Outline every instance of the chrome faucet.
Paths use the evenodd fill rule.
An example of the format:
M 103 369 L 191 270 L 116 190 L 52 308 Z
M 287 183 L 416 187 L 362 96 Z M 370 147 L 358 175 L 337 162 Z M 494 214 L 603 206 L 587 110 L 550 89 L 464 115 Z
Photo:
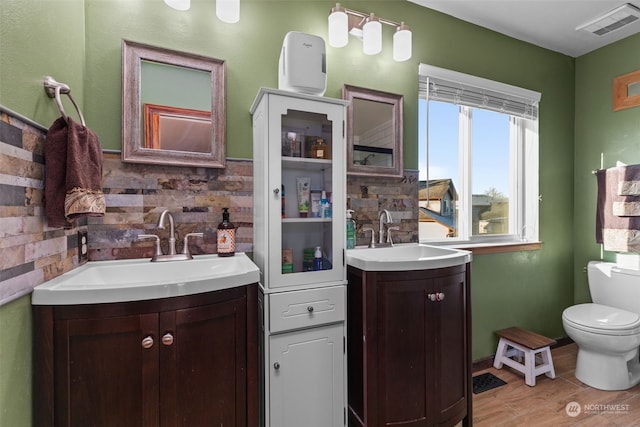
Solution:
M 379 236 L 378 243 L 381 244 L 385 243 L 385 238 L 384 240 L 385 232 L 385 224 L 392 224 L 393 220 L 390 213 L 387 209 L 382 209 L 379 214 Z M 387 235 L 387 239 L 386 243 L 391 243 L 390 242 L 389 235 Z M 382 219 L 386 216 L 386 221 Z
M 187 233 L 184 237 L 183 251 L 179 255 L 176 251 L 175 224 L 173 216 L 168 210 L 164 210 L 161 214 L 158 221 L 157 228 L 162 229 L 166 229 L 166 218 L 168 217 L 170 226 L 169 247 L 169 254 L 163 254 L 160 245 L 160 240 L 159 236 L 152 234 L 144 234 L 138 235 L 138 238 L 143 239 L 155 239 L 155 253 L 151 260 L 152 262 L 161 261 L 168 261 L 187 260 L 193 258 L 189 251 L 188 242 L 189 237 L 198 237 L 203 238 L 204 234 L 202 233 Z
M 169 255 L 175 255 L 176 251 L 175 242 L 176 242 L 175 235 L 175 226 L 174 219 L 172 215 L 168 210 L 164 210 L 161 214 L 158 221 L 157 228 L 162 230 L 166 229 L 165 222 L 168 215 L 170 225 L 169 248 Z
M 378 240 L 376 243 L 375 235 L 375 231 L 373 227 L 363 227 L 362 230 L 364 232 L 371 231 L 371 240 L 369 244 L 369 248 L 382 247 L 389 246 L 393 246 L 393 242 L 391 236 L 391 230 L 399 230 L 399 227 L 395 226 L 391 227 L 390 224 L 393 224 L 393 220 L 391 214 L 387 209 L 382 209 L 379 214 L 379 229 Z

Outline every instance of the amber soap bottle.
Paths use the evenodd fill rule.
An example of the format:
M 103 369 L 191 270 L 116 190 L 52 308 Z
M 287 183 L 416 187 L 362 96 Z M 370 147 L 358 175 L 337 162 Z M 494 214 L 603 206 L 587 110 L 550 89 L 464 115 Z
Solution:
M 222 221 L 217 228 L 217 250 L 218 256 L 223 257 L 233 256 L 235 253 L 235 228 L 234 224 L 230 222 L 228 208 L 223 208 L 223 217 Z

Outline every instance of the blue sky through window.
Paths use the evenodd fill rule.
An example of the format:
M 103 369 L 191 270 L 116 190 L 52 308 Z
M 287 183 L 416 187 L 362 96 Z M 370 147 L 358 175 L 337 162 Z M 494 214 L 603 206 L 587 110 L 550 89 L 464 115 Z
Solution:
M 509 195 L 509 116 L 505 114 L 474 108 L 472 125 L 473 145 L 472 170 L 472 187 L 473 194 L 483 194 L 492 187 L 507 196 Z M 430 166 L 429 179 L 437 179 L 452 178 L 455 186 L 459 189 L 458 123 L 459 107 L 454 104 L 436 101 L 432 101 L 430 105 L 430 112 L 429 141 L 430 145 L 429 160 Z M 419 99 L 419 160 L 420 180 L 425 180 L 427 167 L 426 162 L 426 100 Z

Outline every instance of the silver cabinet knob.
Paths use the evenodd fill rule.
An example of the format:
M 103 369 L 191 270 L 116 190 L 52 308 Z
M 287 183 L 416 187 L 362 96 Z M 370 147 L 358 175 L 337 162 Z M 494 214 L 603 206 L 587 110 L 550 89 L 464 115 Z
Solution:
M 174 339 L 173 335 L 169 332 L 167 332 L 162 338 L 162 344 L 166 345 L 164 346 L 169 346 L 173 344 L 174 340 Z
M 277 362 L 275 362 L 274 365 L 274 369 L 279 370 L 280 368 L 280 364 Z
M 148 349 L 152 347 L 154 343 L 154 340 L 152 336 L 148 336 L 144 338 L 143 337 L 141 344 L 143 348 Z
M 432 293 L 427 295 L 427 298 L 431 301 L 435 302 L 436 301 L 441 301 L 445 299 L 445 294 L 440 292 L 438 293 Z
M 313 313 L 314 309 L 314 307 L 313 306 L 309 306 L 308 305 L 307 310 L 309 313 Z
M 276 196 L 279 194 L 280 190 L 279 188 L 275 188 L 273 191 Z

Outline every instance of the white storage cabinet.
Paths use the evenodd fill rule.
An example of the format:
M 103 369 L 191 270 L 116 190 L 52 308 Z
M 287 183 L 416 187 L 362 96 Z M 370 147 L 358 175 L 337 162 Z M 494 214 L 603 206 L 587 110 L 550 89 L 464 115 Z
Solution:
M 250 110 L 253 117 L 254 189 L 254 238 L 253 259 L 261 271 L 259 303 L 261 330 L 261 390 L 262 394 L 261 425 L 275 427 L 337 427 L 346 425 L 346 273 L 345 250 L 346 162 L 345 139 L 346 101 L 263 88 L 259 92 Z M 325 191 L 332 201 L 330 217 L 315 217 L 310 211 L 306 217 L 299 216 L 296 180 L 299 176 L 309 178 L 312 191 Z M 326 143 L 329 155 L 322 159 L 312 158 L 311 146 L 319 137 Z M 324 266 L 323 270 L 314 270 L 309 251 L 318 246 L 322 248 Z

